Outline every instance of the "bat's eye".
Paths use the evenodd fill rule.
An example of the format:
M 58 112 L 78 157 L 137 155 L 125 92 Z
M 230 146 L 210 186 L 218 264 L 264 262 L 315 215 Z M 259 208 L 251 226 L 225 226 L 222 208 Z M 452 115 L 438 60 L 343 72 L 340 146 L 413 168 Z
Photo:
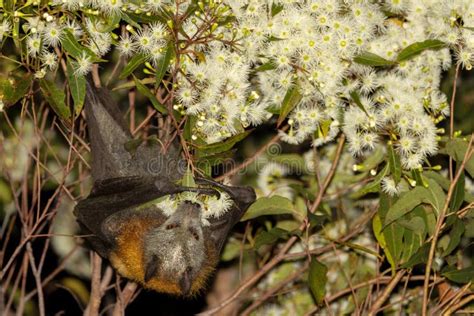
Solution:
M 192 234 L 195 239 L 195 240 L 199 241 L 199 236 L 197 232 L 193 229 L 189 229 L 189 232 Z
M 168 224 L 165 228 L 168 230 L 172 229 L 177 228 L 180 226 L 178 223 L 174 223 L 172 224 Z

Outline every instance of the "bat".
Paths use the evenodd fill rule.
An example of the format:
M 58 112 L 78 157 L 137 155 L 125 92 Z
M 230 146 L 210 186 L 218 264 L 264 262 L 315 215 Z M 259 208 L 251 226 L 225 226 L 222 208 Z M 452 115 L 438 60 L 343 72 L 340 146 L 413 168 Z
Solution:
M 190 296 L 195 295 L 205 288 L 207 280 L 215 269 L 225 241 L 231 229 L 240 219 L 249 206 L 255 201 L 255 192 L 251 187 L 227 186 L 206 178 L 195 178 L 198 187 L 187 187 L 177 184 L 184 174 L 183 161 L 176 146 L 172 146 L 165 154 L 158 142 L 137 142 L 133 140 L 118 105 L 114 102 L 106 89 L 95 87 L 89 80 L 86 89 L 85 111 L 91 150 L 93 187 L 88 197 L 80 201 L 76 206 L 74 212 L 88 245 L 102 257 L 108 260 L 116 271 L 122 276 L 139 283 L 146 288 L 165 293 L 181 296 Z M 199 204 L 188 201 L 181 202 L 173 213 L 167 216 L 154 202 L 161 197 L 178 194 L 183 192 L 194 192 L 201 195 L 218 195 L 225 193 L 229 195 L 233 203 L 232 207 L 219 218 L 210 217 L 206 226 L 201 220 L 203 210 Z

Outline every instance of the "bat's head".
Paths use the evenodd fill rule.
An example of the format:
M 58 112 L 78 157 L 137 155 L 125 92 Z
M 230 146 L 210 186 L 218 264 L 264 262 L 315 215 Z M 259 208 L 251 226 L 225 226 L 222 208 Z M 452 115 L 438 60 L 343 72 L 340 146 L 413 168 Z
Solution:
M 149 231 L 144 238 L 144 280 L 145 286 L 161 291 L 184 295 L 191 295 L 199 291 L 208 275 L 212 270 L 212 263 L 216 261 L 215 258 L 209 257 L 209 246 L 206 242 L 206 235 L 201 222 L 201 208 L 199 204 L 186 201 L 179 205 L 178 209 L 160 226 Z M 166 284 L 165 289 L 160 285 L 164 282 Z

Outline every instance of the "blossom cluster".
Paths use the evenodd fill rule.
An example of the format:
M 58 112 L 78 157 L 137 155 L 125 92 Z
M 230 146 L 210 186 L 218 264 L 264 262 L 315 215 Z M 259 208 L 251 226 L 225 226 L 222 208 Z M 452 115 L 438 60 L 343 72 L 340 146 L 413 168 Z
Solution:
M 169 195 L 159 199 L 155 204 L 158 209 L 159 209 L 168 217 L 177 211 L 179 205 L 185 201 L 189 201 L 196 204 L 200 205 L 202 211 L 201 214 L 201 221 L 204 226 L 209 226 L 209 218 L 219 218 L 223 214 L 230 210 L 233 204 L 231 197 L 226 192 L 220 192 L 219 196 L 200 195 L 194 192 L 184 192 L 176 195 Z
M 469 70 L 474 62 L 474 4 L 469 0 L 415 0 L 393 1 L 345 0 L 265 1 L 247 0 L 201 1 L 194 3 L 187 1 L 153 0 L 131 2 L 119 0 L 54 0 L 51 6 L 43 6 L 38 2 L 30 2 L 25 8 L 38 6 L 37 15 L 16 11 L 14 15 L 6 15 L 0 23 L 0 40 L 10 37 L 19 38 L 11 26 L 20 19 L 29 58 L 33 59 L 37 77 L 44 77 L 49 70 L 56 70 L 64 39 L 70 34 L 85 48 L 80 55 L 69 56 L 78 76 L 89 72 L 94 62 L 104 58 L 115 46 L 123 59 L 140 54 L 145 56 L 143 62 L 148 61 L 147 68 L 155 72 L 168 46 L 175 48 L 168 68 L 175 78 L 170 79 L 175 90 L 174 109 L 193 117 L 192 138 L 209 144 L 222 141 L 241 132 L 249 126 L 271 121 L 276 113 L 289 125 L 288 132 L 280 132 L 283 140 L 294 145 L 310 139 L 315 147 L 332 140 L 342 130 L 348 138 L 350 152 L 356 156 L 372 151 L 377 145 L 391 142 L 402 160 L 404 169 L 420 168 L 426 157 L 437 152 L 437 140 L 441 132 L 435 125 L 450 114 L 446 97 L 439 89 L 442 72 L 451 66 L 451 50 L 455 53 L 457 64 Z M 397 62 L 397 55 L 408 46 L 429 39 L 445 42 L 445 47 L 435 50 L 425 50 L 412 58 Z M 393 62 L 392 66 L 378 67 L 358 61 L 357 57 L 368 52 Z M 80 19 L 66 12 L 81 13 Z

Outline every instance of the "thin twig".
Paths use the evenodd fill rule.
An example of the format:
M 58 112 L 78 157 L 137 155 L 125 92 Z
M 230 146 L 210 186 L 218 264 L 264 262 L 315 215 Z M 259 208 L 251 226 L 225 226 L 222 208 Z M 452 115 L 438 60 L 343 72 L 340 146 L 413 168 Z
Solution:
M 45 316 L 45 309 L 44 296 L 42 286 L 41 277 L 36 265 L 33 252 L 31 245 L 31 242 L 28 242 L 26 246 L 29 259 L 32 272 L 35 280 L 38 293 L 38 305 L 40 316 Z

